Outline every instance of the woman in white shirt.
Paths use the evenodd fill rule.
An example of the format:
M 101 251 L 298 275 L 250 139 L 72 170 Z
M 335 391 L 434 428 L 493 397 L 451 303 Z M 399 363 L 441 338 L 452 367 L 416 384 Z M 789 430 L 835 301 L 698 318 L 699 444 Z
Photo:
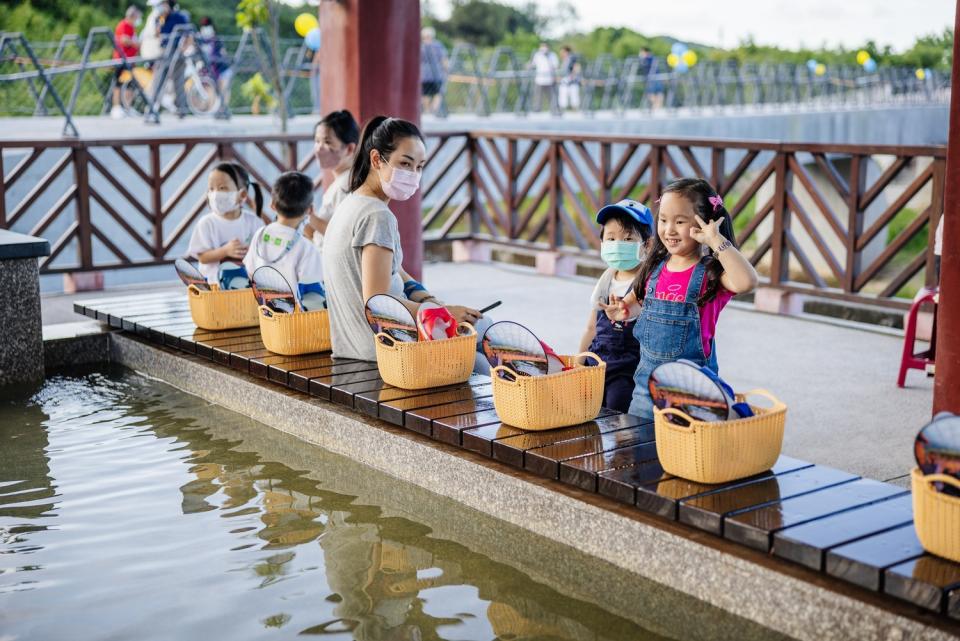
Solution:
M 322 172 L 332 171 L 334 180 L 323 193 L 321 204 L 318 213 L 310 215 L 304 234 L 308 238 L 318 247 L 322 248 L 324 235 L 336 208 L 349 193 L 350 172 L 359 138 L 359 127 L 349 110 L 332 111 L 315 126 L 314 153 Z

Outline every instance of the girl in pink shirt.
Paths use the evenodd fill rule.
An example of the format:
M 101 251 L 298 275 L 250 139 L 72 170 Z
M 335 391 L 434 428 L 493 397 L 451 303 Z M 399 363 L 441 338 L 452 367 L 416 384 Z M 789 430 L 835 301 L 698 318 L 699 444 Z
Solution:
M 756 287 L 758 276 L 752 265 L 737 249 L 730 217 L 719 196 L 707 182 L 701 179 L 684 178 L 674 181 L 666 187 L 660 200 L 656 221 L 657 231 L 646 259 L 638 274 L 633 290 L 623 300 L 611 295 L 609 304 L 602 306 L 610 320 L 621 321 L 639 313 L 633 332 L 640 345 L 640 360 L 634 375 L 635 386 L 629 410 L 629 414 L 652 418 L 653 408 L 648 388 L 649 375 L 657 365 L 683 358 L 718 370 L 714 335 L 720 312 L 734 295 L 751 291 Z

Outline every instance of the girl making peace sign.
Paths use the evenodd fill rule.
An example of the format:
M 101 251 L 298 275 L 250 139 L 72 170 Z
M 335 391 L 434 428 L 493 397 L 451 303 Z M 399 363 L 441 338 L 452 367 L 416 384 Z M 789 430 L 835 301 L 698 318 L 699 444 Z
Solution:
M 653 410 L 647 384 L 651 373 L 658 364 L 683 358 L 718 370 L 714 336 L 719 313 L 734 295 L 752 291 L 758 283 L 757 272 L 736 247 L 731 219 L 719 196 L 705 180 L 685 178 L 669 183 L 660 199 L 656 222 L 657 232 L 652 241 L 652 246 L 630 293 L 621 299 L 611 295 L 609 304 L 600 306 L 612 321 L 621 321 L 639 314 L 633 332 L 640 346 L 640 360 L 634 375 L 634 389 L 629 411 L 633 415 L 652 418 Z

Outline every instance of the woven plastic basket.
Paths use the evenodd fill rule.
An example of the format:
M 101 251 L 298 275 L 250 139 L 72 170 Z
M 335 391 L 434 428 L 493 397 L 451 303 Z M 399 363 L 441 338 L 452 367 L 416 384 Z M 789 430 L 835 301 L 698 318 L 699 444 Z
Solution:
M 258 326 L 258 305 L 251 289 L 222 290 L 216 285 L 212 285 L 210 291 L 201 291 L 194 285 L 189 285 L 188 290 L 189 305 L 193 322 L 200 328 L 210 330 L 220 330 Z
M 708 484 L 722 483 L 754 475 L 771 468 L 780 455 L 784 431 L 787 407 L 766 390 L 758 389 L 736 397 L 741 402 L 754 395 L 765 397 L 774 404 L 770 409 L 750 405 L 756 416 L 736 420 L 712 422 L 698 421 L 676 408 L 654 409 L 657 454 L 664 471 L 685 479 Z M 677 425 L 666 419 L 671 413 L 689 422 L 688 426 Z
M 518 376 L 512 381 L 500 376 L 500 372 L 510 372 L 501 366 L 492 369 L 493 395 L 497 414 L 504 424 L 527 430 L 544 430 L 579 424 L 596 418 L 602 406 L 606 365 L 598 356 L 588 351 L 575 356 L 559 356 L 566 366 L 573 366 L 572 370 L 541 376 Z M 598 366 L 588 366 L 577 364 L 577 359 L 586 356 L 596 359 Z
M 960 497 L 953 496 L 937 491 L 933 484 L 937 482 L 948 484 L 960 489 L 960 481 L 951 476 L 942 474 L 924 475 L 918 467 L 912 471 L 912 494 L 914 523 L 917 536 L 925 550 L 933 554 L 960 563 Z
M 466 334 L 449 339 L 413 342 L 396 341 L 384 333 L 377 334 L 375 341 L 376 356 L 380 376 L 385 383 L 403 389 L 422 389 L 450 385 L 466 381 L 472 373 L 475 364 L 476 344 L 476 331 L 471 324 L 461 323 L 460 327 L 467 330 Z
M 332 348 L 328 310 L 320 310 L 305 312 L 298 308 L 293 314 L 274 313 L 263 305 L 260 309 L 259 320 L 262 341 L 267 350 L 282 355 L 296 355 L 328 351 Z

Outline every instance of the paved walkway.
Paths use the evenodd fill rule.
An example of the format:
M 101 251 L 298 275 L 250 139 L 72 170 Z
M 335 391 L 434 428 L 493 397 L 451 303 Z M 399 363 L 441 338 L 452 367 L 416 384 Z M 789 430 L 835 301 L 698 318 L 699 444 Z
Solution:
M 932 380 L 917 371 L 908 374 L 908 389 L 897 389 L 895 381 L 903 339 L 882 333 L 809 320 L 761 314 L 742 307 L 726 309 L 718 327 L 718 354 L 723 376 L 738 392 L 763 386 L 789 405 L 784 453 L 874 478 L 908 485 L 906 476 L 913 465 L 912 444 L 917 430 L 929 419 L 932 400 Z M 593 282 L 584 278 L 556 278 L 540 276 L 527 269 L 514 266 L 440 263 L 425 266 L 425 281 L 433 292 L 450 302 L 482 307 L 498 299 L 504 302 L 493 314 L 496 319 L 509 319 L 524 323 L 559 352 L 573 352 L 577 347 L 586 319 Z M 43 321 L 47 324 L 81 320 L 72 311 L 73 299 L 106 297 L 104 291 L 77 296 L 60 295 L 43 297 Z M 142 287 L 110 290 L 109 295 L 143 292 Z M 150 291 L 180 288 L 175 284 L 150 285 Z

